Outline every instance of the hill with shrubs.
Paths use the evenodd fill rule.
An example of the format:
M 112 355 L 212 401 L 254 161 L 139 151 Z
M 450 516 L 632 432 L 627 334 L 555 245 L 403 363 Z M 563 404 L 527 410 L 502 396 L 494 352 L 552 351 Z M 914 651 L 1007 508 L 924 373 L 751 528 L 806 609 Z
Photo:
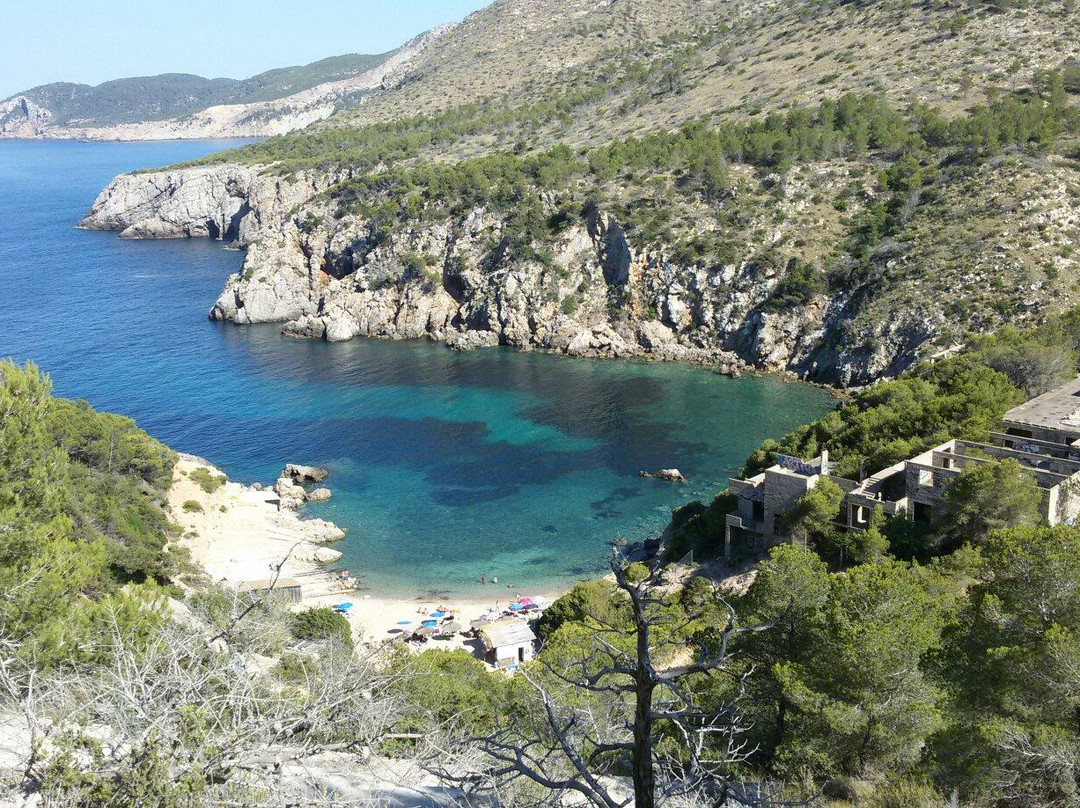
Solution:
M 579 353 L 687 358 L 781 370 L 844 387 L 867 383 L 1006 324 L 1029 325 L 1076 302 L 1080 64 L 1073 53 L 1077 16 L 1069 3 L 795 3 L 679 1 L 499 0 L 434 41 L 381 93 L 312 127 L 170 170 L 169 181 L 191 191 L 178 224 L 175 200 L 154 194 L 155 172 L 120 178 L 100 197 L 85 224 L 140 235 L 211 233 L 251 246 L 243 272 L 231 278 L 212 316 L 239 322 L 278 321 L 293 335 L 343 339 L 361 334 L 444 339 L 460 348 L 497 343 Z M 228 202 L 195 197 L 206 183 L 228 189 Z

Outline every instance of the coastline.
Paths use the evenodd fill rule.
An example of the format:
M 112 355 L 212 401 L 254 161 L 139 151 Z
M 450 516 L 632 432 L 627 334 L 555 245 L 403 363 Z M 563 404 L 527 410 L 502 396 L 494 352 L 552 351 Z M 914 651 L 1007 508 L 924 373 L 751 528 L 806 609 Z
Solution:
M 326 520 L 308 518 L 293 510 L 278 510 L 278 495 L 272 490 L 231 481 L 221 470 L 203 458 L 180 453 L 167 498 L 167 510 L 182 532 L 172 544 L 190 551 L 192 561 L 214 583 L 223 582 L 234 588 L 272 579 L 279 568 L 277 583 L 292 579 L 300 585 L 299 609 L 352 603 L 346 614 L 358 642 L 378 644 L 401 635 L 404 620 L 418 624 L 421 618 L 441 606 L 453 612 L 457 621 L 465 626 L 522 596 L 545 598 L 552 602 L 571 588 L 563 588 L 490 585 L 491 596 L 449 594 L 438 601 L 422 594 L 413 597 L 372 594 L 358 590 L 355 577 L 347 584 L 335 564 L 341 554 L 332 547 L 345 533 Z M 449 639 L 433 640 L 430 647 L 447 649 L 462 648 L 475 653 L 475 641 L 456 635 Z M 224 481 L 210 492 L 190 476 L 199 469 Z
M 280 579 L 293 578 L 301 582 L 306 597 L 313 598 L 345 593 L 352 590 L 340 585 L 331 566 L 341 555 L 329 545 L 344 537 L 344 532 L 322 519 L 308 519 L 291 510 L 278 510 L 278 495 L 272 490 L 230 481 L 222 471 L 205 459 L 181 453 L 173 471 L 173 480 L 167 496 L 167 510 L 182 532 L 172 543 L 189 551 L 193 562 L 214 582 L 225 582 L 233 586 L 272 578 L 280 566 Z M 191 476 L 200 470 L 221 483 L 209 491 Z

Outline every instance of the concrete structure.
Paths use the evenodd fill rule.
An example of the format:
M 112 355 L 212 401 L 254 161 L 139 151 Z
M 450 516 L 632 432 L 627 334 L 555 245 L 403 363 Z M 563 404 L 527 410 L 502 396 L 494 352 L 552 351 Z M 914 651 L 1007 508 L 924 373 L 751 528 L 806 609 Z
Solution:
M 1041 514 L 1050 525 L 1074 521 L 1080 512 L 1080 461 L 1056 457 L 1052 454 L 1023 451 L 1008 445 L 983 444 L 959 440 L 951 440 L 910 459 L 877 473 L 849 492 L 845 502 L 847 527 L 865 530 L 875 507 L 880 507 L 886 516 L 902 515 L 914 521 L 930 523 L 935 506 L 939 506 L 949 483 L 965 469 L 975 465 L 1010 459 L 1015 461 L 1034 478 L 1042 494 Z
M 486 653 L 497 668 L 506 668 L 533 660 L 537 638 L 526 621 L 518 618 L 505 618 L 483 626 L 479 631 Z
M 269 579 L 242 582 L 237 588 L 238 594 L 246 594 L 254 599 L 264 597 L 269 595 L 276 599 L 280 599 L 286 602 L 299 603 L 302 599 L 302 593 L 301 584 L 294 578 L 280 578 L 275 581 Z
M 816 486 L 822 477 L 829 477 L 846 491 L 856 488 L 857 483 L 841 478 L 831 477 L 827 450 L 816 459 L 808 461 L 780 454 L 776 464 L 748 480 L 730 480 L 729 491 L 737 497 L 736 511 L 727 517 L 725 539 L 725 558 L 730 558 L 732 543 L 741 535 L 748 533 L 765 540 L 765 545 L 775 543 L 780 537 L 780 519 L 803 496 Z
M 1033 445 L 1043 444 L 1060 447 L 1068 447 L 1080 458 L 1080 377 L 1072 381 L 1026 402 L 1007 412 L 1002 420 L 1002 430 L 1006 437 L 1018 442 L 1022 439 L 1033 441 Z
M 1074 523 L 1080 514 L 1080 378 L 1015 408 L 1003 418 L 1002 431 L 991 436 L 992 443 L 951 440 L 880 471 L 859 482 L 831 476 L 827 451 L 811 462 L 780 455 L 777 464 L 748 480 L 732 480 L 728 490 L 738 498 L 735 512 L 726 516 L 725 559 L 729 559 L 734 541 L 752 536 L 762 548 L 783 540 L 779 530 L 780 517 L 826 476 L 846 491 L 840 515 L 840 526 L 850 530 L 865 530 L 878 507 L 885 516 L 901 516 L 914 521 L 929 523 L 950 481 L 970 466 L 1008 459 L 1014 460 L 1035 479 L 1042 495 L 1041 514 L 1048 524 Z

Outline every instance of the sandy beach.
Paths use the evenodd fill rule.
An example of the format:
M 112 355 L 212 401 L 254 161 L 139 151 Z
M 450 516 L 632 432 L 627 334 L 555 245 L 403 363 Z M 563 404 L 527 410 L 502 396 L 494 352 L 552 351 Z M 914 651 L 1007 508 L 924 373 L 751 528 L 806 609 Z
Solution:
M 184 531 L 175 543 L 190 550 L 193 561 L 205 570 L 211 580 L 236 586 L 272 578 L 280 565 L 280 579 L 295 579 L 301 586 L 300 607 L 331 606 L 347 602 L 354 604 L 346 613 L 358 642 L 380 644 L 419 626 L 421 620 L 440 607 L 454 615 L 455 621 L 467 628 L 471 622 L 488 616 L 523 596 L 554 601 L 562 592 L 490 585 L 490 597 L 450 597 L 438 602 L 423 598 L 389 597 L 359 592 L 342 581 L 334 562 L 339 557 L 327 535 L 334 535 L 335 526 L 323 520 L 303 518 L 302 511 L 278 510 L 278 496 L 274 491 L 227 481 L 209 493 L 190 475 L 200 469 L 213 476 L 225 478 L 222 472 L 204 459 L 182 454 L 176 465 L 167 500 L 171 517 Z M 477 651 L 476 643 L 456 634 L 451 638 L 432 639 L 422 647 Z

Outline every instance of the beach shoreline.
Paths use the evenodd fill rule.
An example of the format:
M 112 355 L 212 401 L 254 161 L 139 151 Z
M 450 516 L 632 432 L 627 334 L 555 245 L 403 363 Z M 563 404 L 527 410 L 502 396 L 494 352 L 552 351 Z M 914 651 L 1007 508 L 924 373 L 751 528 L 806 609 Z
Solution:
M 285 582 L 299 583 L 300 594 L 294 608 L 332 607 L 352 603 L 345 612 L 357 641 L 373 645 L 395 639 L 443 606 L 463 626 L 497 613 L 523 596 L 552 602 L 571 588 L 508 586 L 493 581 L 485 587 L 491 593 L 389 595 L 366 591 L 350 572 L 333 566 L 341 556 L 328 538 L 337 527 L 325 520 L 306 518 L 295 510 L 279 510 L 277 494 L 271 490 L 232 481 L 218 468 L 203 458 L 181 453 L 177 461 L 167 499 L 167 510 L 182 532 L 172 544 L 190 551 L 192 561 L 215 583 L 224 583 L 232 588 L 252 587 L 271 582 L 280 589 Z M 458 635 L 431 640 L 425 647 L 477 651 L 476 641 Z M 223 482 L 205 488 L 192 474 L 204 480 L 198 469 Z

